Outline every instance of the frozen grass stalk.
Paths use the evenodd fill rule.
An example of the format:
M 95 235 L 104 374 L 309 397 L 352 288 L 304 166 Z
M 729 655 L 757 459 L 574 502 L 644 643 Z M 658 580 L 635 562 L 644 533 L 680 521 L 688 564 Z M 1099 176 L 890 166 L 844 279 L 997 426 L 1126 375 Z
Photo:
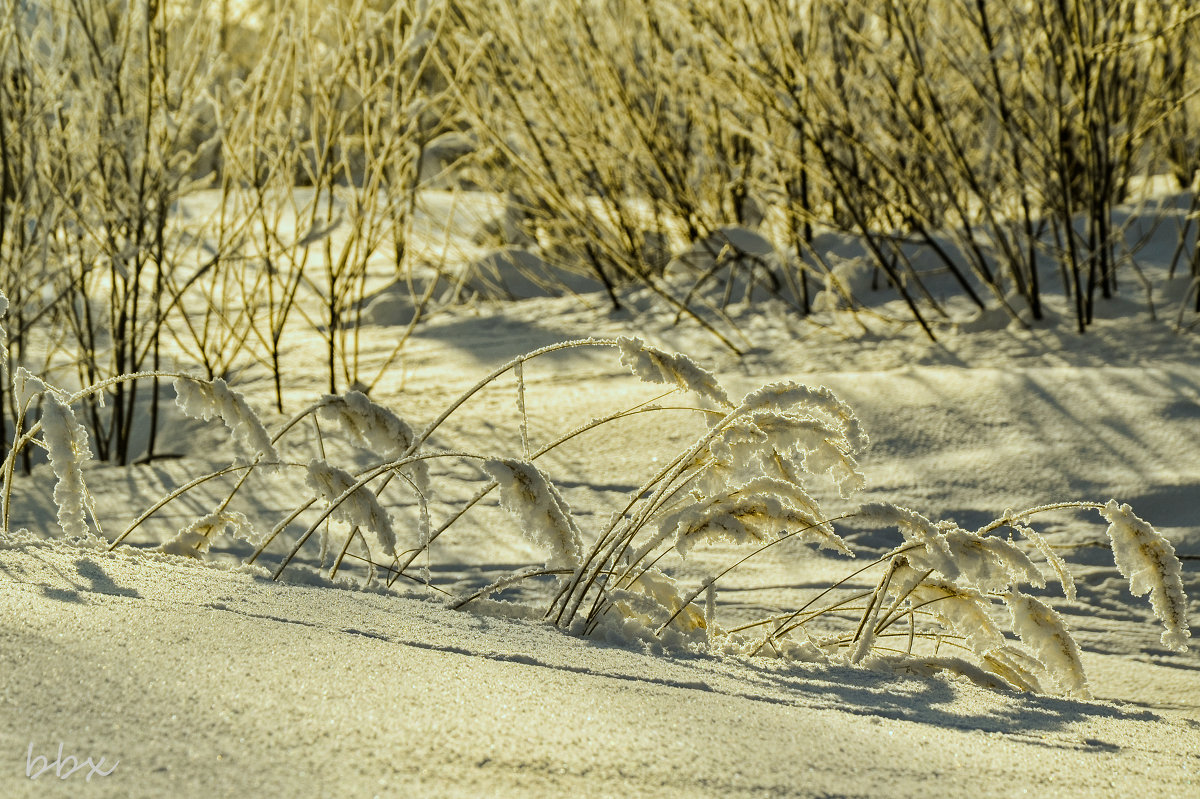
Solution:
M 1081 660 L 1079 647 L 1071 635 L 1065 622 L 1058 613 L 1041 601 L 1014 590 L 1004 597 L 1010 608 L 1013 628 L 1023 642 L 1032 649 L 1063 691 L 1087 699 L 1091 696 Z
M 711 372 L 700 367 L 688 357 L 677 353 L 670 353 L 649 345 L 637 338 L 620 337 L 616 340 L 621 353 L 621 362 L 643 380 L 649 382 L 672 384 L 715 402 L 719 407 L 730 408 L 734 407 L 725 390 Z
M 373 532 L 379 549 L 390 558 L 395 557 L 396 537 L 389 514 L 381 505 L 375 494 L 364 486 L 356 487 L 358 481 L 347 472 L 320 460 L 314 460 L 307 466 L 307 483 L 329 503 L 334 505 L 333 516 L 357 527 L 361 527 Z
M 197 558 L 208 552 L 215 537 L 226 532 L 232 537 L 254 544 L 258 537 L 250 520 L 240 512 L 224 510 L 212 513 L 198 519 L 160 547 L 164 553 Z
M 582 537 L 567 503 L 541 470 L 531 463 L 519 461 L 494 459 L 483 462 L 483 469 L 499 486 L 501 506 L 519 521 L 521 530 L 529 541 L 549 554 L 546 561 L 547 568 L 575 568 L 582 558 Z

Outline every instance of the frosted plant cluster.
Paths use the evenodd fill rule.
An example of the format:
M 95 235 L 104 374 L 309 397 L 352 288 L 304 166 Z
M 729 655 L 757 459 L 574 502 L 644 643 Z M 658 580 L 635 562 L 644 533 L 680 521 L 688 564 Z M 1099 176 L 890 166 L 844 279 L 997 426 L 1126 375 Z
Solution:
M 853 410 L 827 388 L 783 382 L 762 386 L 734 403 L 714 376 L 682 355 L 663 352 L 636 339 L 588 340 L 561 343 L 521 356 L 470 388 L 417 436 L 408 422 L 359 392 L 325 396 L 271 433 L 246 401 L 222 381 L 156 373 L 157 378 L 174 377 L 179 407 L 191 417 L 223 420 L 239 447 L 258 455 L 183 486 L 157 502 L 110 544 L 115 548 L 137 526 L 198 484 L 221 477 L 237 480 L 225 501 L 175 534 L 160 549 L 167 554 L 205 558 L 221 536 L 241 540 L 255 547 L 245 562 L 253 565 L 278 541 L 290 550 L 273 569 L 277 578 L 290 567 L 316 530 L 323 529 L 319 562 L 333 578 L 348 557 L 366 569 L 366 580 L 404 578 L 447 594 L 446 587 L 432 585 L 428 562 L 431 544 L 494 490 L 513 525 L 543 559 L 450 600 L 451 606 L 503 608 L 527 617 L 538 603 L 546 621 L 576 634 L 648 646 L 868 665 L 946 670 L 1020 689 L 1090 696 L 1077 642 L 1060 613 L 1029 589 L 1047 589 L 1043 573 L 1030 554 L 1038 554 L 1069 600 L 1078 598 L 1068 565 L 1031 525 L 1031 517 L 1052 510 L 1096 510 L 1106 519 L 1116 565 L 1136 595 L 1148 595 L 1168 648 L 1183 651 L 1190 636 L 1180 564 L 1171 544 L 1126 505 L 1071 502 L 1013 511 L 974 531 L 881 501 L 831 519 L 818 499 L 822 482 L 849 498 L 866 483 L 857 461 L 870 442 Z M 577 435 L 650 408 L 640 405 L 587 423 L 538 449 L 529 438 L 523 394 L 525 364 L 541 355 L 570 347 L 613 347 L 636 377 L 698 395 L 699 434 L 592 530 L 582 527 L 548 473 L 532 461 Z M 40 406 L 40 421 L 22 432 L 4 462 L 6 525 L 15 453 L 37 437 L 58 480 L 54 493 L 60 524 L 67 536 L 88 537 L 92 500 L 83 481 L 83 466 L 92 457 L 87 434 L 70 405 L 99 384 L 70 397 L 22 369 L 10 381 L 26 412 Z M 753 557 L 785 541 L 853 560 L 854 569 L 795 608 L 732 627 L 717 617 L 722 579 Z M 508 371 L 516 371 L 522 459 L 432 449 L 429 437 L 454 411 Z M 300 470 L 310 494 L 263 535 L 261 522 L 230 506 L 253 473 L 273 480 L 290 470 Z M 281 458 L 279 442 L 309 416 L 333 423 L 371 463 L 348 470 L 328 461 L 324 448 L 304 463 Z M 430 519 L 438 483 L 427 465 L 442 459 L 479 465 L 488 480 L 435 527 Z M 865 558 L 834 526 L 849 515 L 876 529 L 895 529 L 899 535 L 892 550 Z M 681 578 L 672 565 L 716 544 L 738 546 L 745 554 L 696 582 Z M 397 531 L 401 522 L 416 531 L 414 547 L 401 551 Z M 520 588 L 521 607 L 488 597 Z M 340 547 L 330 548 L 332 534 L 343 536 Z

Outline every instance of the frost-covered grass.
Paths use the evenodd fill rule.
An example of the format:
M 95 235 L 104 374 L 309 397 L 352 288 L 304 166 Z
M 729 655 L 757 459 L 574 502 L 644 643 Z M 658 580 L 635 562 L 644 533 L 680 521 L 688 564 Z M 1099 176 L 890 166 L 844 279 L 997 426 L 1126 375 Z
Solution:
M 854 410 L 829 390 L 787 381 L 763 385 L 735 403 L 714 375 L 687 358 L 632 339 L 568 341 L 519 356 L 488 374 L 442 410 L 419 434 L 409 422 L 358 392 L 322 398 L 271 432 L 243 397 L 220 380 L 175 376 L 178 407 L 187 416 L 222 420 L 243 457 L 164 496 L 110 542 L 115 549 L 140 525 L 208 480 L 237 474 L 237 482 L 218 507 L 189 523 L 160 547 L 164 553 L 203 559 L 219 536 L 229 535 L 254 545 L 244 562 L 254 565 L 274 543 L 289 549 L 272 571 L 276 579 L 301 566 L 299 555 L 319 532 L 318 567 L 327 579 L 335 578 L 348 558 L 365 565 L 364 584 L 402 579 L 445 596 L 453 608 L 538 618 L 577 635 L 674 651 L 710 652 L 890 668 L 912 666 L 960 673 L 987 685 L 1090 696 L 1078 644 L 1048 599 L 1028 593 L 1047 586 L 1036 553 L 1070 600 L 1078 598 L 1069 566 L 1032 525 L 1037 515 L 1066 509 L 1098 511 L 1106 520 L 1116 564 L 1136 595 L 1149 594 L 1167 648 L 1184 652 L 1190 636 L 1180 563 L 1170 543 L 1126 505 L 1065 501 L 1005 514 L 974 531 L 878 500 L 831 517 L 816 497 L 824 480 L 845 500 L 861 490 L 866 482 L 857 461 L 870 442 Z M 672 412 L 659 403 L 680 392 L 696 404 L 680 406 L 702 420 L 701 433 L 613 508 L 607 522 L 589 530 L 580 525 L 564 496 L 535 461 L 565 442 L 631 415 Z M 644 381 L 671 388 L 657 400 L 585 422 L 530 453 L 524 379 L 526 365 L 552 353 L 581 348 L 617 349 L 621 363 Z M 788 540 L 866 563 L 847 561 L 844 576 L 813 592 L 803 605 L 761 619 L 731 623 L 719 618 L 715 600 L 727 577 L 754 558 Z M 42 412 L 4 462 L 6 506 L 20 446 L 43 445 L 58 481 L 54 495 L 64 536 L 91 539 L 87 518 L 95 504 L 81 476 L 92 451 L 69 405 L 80 400 L 20 370 L 14 377 L 28 405 L 40 398 Z M 511 529 L 543 557 L 464 595 L 453 596 L 429 577 L 430 547 L 494 490 L 511 520 Z M 506 455 L 439 449 L 432 443 L 440 426 L 468 402 L 514 373 L 522 452 Z M 293 483 L 293 506 L 267 533 L 230 504 L 257 471 L 263 480 Z M 482 476 L 478 491 L 437 522 L 429 506 L 440 503 L 438 480 L 428 466 L 441 460 L 476 464 Z M 696 584 L 671 573 L 694 552 L 722 542 L 745 550 Z M 890 549 L 860 553 L 835 528 L 846 520 L 900 532 Z M 320 421 L 337 428 L 364 456 L 346 469 L 329 461 Z M 300 442 L 317 448 L 304 462 L 284 442 L 312 425 L 317 434 Z M 491 602 L 490 595 L 515 586 L 529 586 L 519 604 Z M 393 518 L 397 490 L 406 513 Z

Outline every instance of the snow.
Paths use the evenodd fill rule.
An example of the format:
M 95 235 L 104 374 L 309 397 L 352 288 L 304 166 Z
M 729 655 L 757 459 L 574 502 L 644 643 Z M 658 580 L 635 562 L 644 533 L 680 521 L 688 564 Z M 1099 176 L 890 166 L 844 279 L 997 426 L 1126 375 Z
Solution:
M 718 657 L 670 658 L 582 641 L 534 623 L 449 612 L 437 602 L 325 588 L 274 584 L 257 575 L 39 544 L 3 552 L 3 671 L 5 794 L 11 796 L 82 795 L 76 782 L 23 778 L 27 746 L 48 753 L 64 740 L 67 751 L 121 761 L 112 776 L 89 783 L 86 795 L 121 796 L 289 795 L 294 796 L 663 795 L 924 796 L 934 789 L 955 795 L 1126 796 L 1151 789 L 1162 796 L 1186 796 L 1196 789 L 1200 732 L 1187 717 L 1130 701 L 1090 703 L 1001 693 L 946 679 Z
M 292 542 L 282 540 L 255 566 L 232 566 L 250 550 L 218 532 L 237 512 L 263 532 L 305 499 L 304 466 L 316 458 L 310 426 L 300 425 L 271 445 L 296 468 L 249 479 L 227 510 L 222 503 L 241 472 L 199 484 L 154 515 L 113 552 L 63 540 L 49 492 L 55 478 L 47 463 L 13 485 L 11 526 L 33 532 L 0 541 L 0 796 L 821 796 L 1192 796 L 1200 794 L 1200 654 L 1169 649 L 1152 605 L 1133 596 L 1107 545 L 1106 520 L 1093 512 L 1058 511 L 1020 519 L 1038 532 L 1014 535 L 1051 586 L 1025 597 L 1024 622 L 1064 622 L 1077 642 L 1092 700 L 1010 691 L 968 668 L 949 669 L 951 652 L 899 668 L 869 656 L 854 667 L 631 640 L 610 624 L 589 640 L 545 624 L 521 587 L 454 612 L 444 594 L 404 580 L 359 591 L 364 571 L 348 561 L 336 584 L 319 575 L 316 546 L 305 549 L 277 583 L 268 575 Z M 526 351 L 582 336 L 639 339 L 668 353 L 683 352 L 736 398 L 767 384 L 804 386 L 848 442 L 872 442 L 855 460 L 867 487 L 851 500 L 822 480 L 806 486 L 831 516 L 865 501 L 909 507 L 968 547 L 972 530 L 1047 502 L 1118 500 L 1156 528 L 1182 560 L 1180 580 L 1193 619 L 1200 607 L 1200 359 L 1194 334 L 1174 332 L 1170 311 L 1152 318 L 1135 293 L 1113 303 L 1084 337 L 1073 333 L 1060 297 L 1061 323 L 1022 327 L 965 312 L 930 343 L 883 291 L 862 315 L 826 310 L 811 324 L 773 300 L 726 308 L 748 352 L 736 358 L 696 325 L 677 324 L 647 291 L 624 290 L 624 309 L 609 312 L 606 299 L 546 296 L 437 309 L 417 325 L 399 360 L 370 395 L 392 412 L 370 431 L 421 430 L 483 375 Z M 432 434 L 430 446 L 511 461 L 588 420 L 642 403 L 687 404 L 632 376 L 612 346 L 558 351 L 522 364 L 520 410 L 516 378 L 508 374 L 475 396 Z M 671 409 L 635 414 L 576 437 L 536 461 L 585 538 L 604 528 L 635 490 L 705 432 L 705 416 Z M 725 543 L 698 545 L 625 591 L 631 608 L 668 578 L 709 601 L 687 619 L 695 632 L 716 617 L 725 628 L 798 605 L 860 564 L 795 538 L 776 545 L 713 583 L 710 578 L 745 552 Z M 161 421 L 159 451 L 183 456 L 120 469 L 93 464 L 85 472 L 103 537 L 112 540 L 162 495 L 235 459 L 230 430 L 170 407 Z M 546 562 L 545 547 L 525 539 L 492 493 L 441 534 L 412 570 L 459 598 L 521 568 Z M 428 511 L 435 527 L 488 484 L 482 460 L 429 459 Z M 292 413 L 319 400 L 326 389 L 318 337 L 289 339 L 287 404 Z M 362 450 L 366 428 L 324 425 L 321 459 L 355 474 L 372 462 Z M 268 375 L 251 369 L 231 378 L 227 398 L 244 399 L 271 431 L 280 424 Z M 26 777 L 30 757 L 55 758 L 59 745 L 74 758 L 119 763 L 110 776 Z M 882 555 L 904 541 L 894 529 L 859 518 L 833 524 L 855 550 Z M 212 521 L 211 563 L 154 551 L 204 517 Z M 401 541 L 421 524 L 425 507 L 402 485 L 383 509 Z M 240 404 L 198 396 L 192 412 L 215 408 L 255 451 L 267 446 Z M 360 331 L 363 362 L 391 354 L 398 330 L 368 323 Z M 1184 290 L 1144 263 L 1162 310 Z M 1076 598 L 1063 598 L 1050 552 L 1061 557 L 1073 574 Z M 463 265 L 479 255 L 461 243 Z

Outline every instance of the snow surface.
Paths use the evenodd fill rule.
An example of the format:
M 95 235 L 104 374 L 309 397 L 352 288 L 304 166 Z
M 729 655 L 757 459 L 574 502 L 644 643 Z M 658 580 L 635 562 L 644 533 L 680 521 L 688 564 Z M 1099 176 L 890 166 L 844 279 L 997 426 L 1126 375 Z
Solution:
M 1193 795 L 1200 778 L 1200 734 L 1192 706 L 1184 715 L 1141 701 L 1082 702 L 998 693 L 959 682 L 851 669 L 703 657 L 671 658 L 590 643 L 533 623 L 450 612 L 436 602 L 326 588 L 280 585 L 250 574 L 44 544 L 8 550 L 0 558 L 6 588 L 0 595 L 3 616 L 4 790 L 6 796 L 329 796 L 632 795 L 925 796 L 935 789 L 948 795 L 1069 796 Z M 45 752 L 63 741 L 68 752 L 120 761 L 111 777 L 24 780 L 26 746 Z M 1149 683 L 1170 670 L 1120 658 Z
M 230 569 L 148 551 L 215 507 L 230 484 L 208 483 L 165 508 L 114 553 L 57 541 L 52 474 L 45 464 L 14 487 L 12 526 L 33 535 L 0 543 L 0 796 L 739 796 L 1200 796 L 1200 655 L 1167 651 L 1148 602 L 1132 597 L 1103 543 L 1106 523 L 1098 514 L 1057 514 L 1034 521 L 1075 573 L 1077 600 L 1038 594 L 1061 611 L 1076 635 L 1095 702 L 991 690 L 952 676 L 661 651 L 574 638 L 497 603 L 458 613 L 419 585 L 359 592 L 352 569 L 338 586 L 310 575 L 316 549 L 278 583 L 259 568 Z M 830 387 L 857 412 L 873 445 L 859 460 L 869 486 L 855 501 L 890 501 L 973 530 L 1005 512 L 1058 500 L 1117 498 L 1168 536 L 1181 557 L 1194 628 L 1200 604 L 1200 355 L 1194 334 L 1176 334 L 1170 292 L 1184 289 L 1143 264 L 1158 288 L 1156 319 L 1132 285 L 1081 338 L 1067 322 L 1024 330 L 954 305 L 959 321 L 930 343 L 885 294 L 859 319 L 829 311 L 810 323 L 773 301 L 729 309 L 749 352 L 736 358 L 694 325 L 677 325 L 647 292 L 625 291 L 626 308 L 610 313 L 603 298 L 547 297 L 438 310 L 418 326 L 400 361 L 371 394 L 418 431 L 484 373 L 521 352 L 582 336 L 639 336 L 658 347 L 691 354 L 737 398 L 767 382 L 787 379 Z M 639 415 L 574 440 L 537 461 L 569 503 L 585 536 L 605 522 L 626 495 L 704 429 L 694 413 Z M 609 350 L 568 350 L 524 365 L 525 402 L 531 446 L 602 414 L 654 398 L 664 388 L 638 382 Z M 235 457 L 227 429 L 171 412 L 158 450 L 184 456 L 125 469 L 91 468 L 86 475 L 108 540 L 163 493 Z M 439 538 L 426 562 L 434 582 L 459 596 L 506 572 L 546 560 L 518 534 L 493 496 Z M 783 544 L 736 570 L 718 586 L 718 613 L 749 620 L 797 603 L 848 573 L 845 559 Z M 436 446 L 510 458 L 522 454 L 515 381 L 509 376 L 465 405 L 437 435 Z M 296 336 L 286 357 L 289 413 L 319 399 L 326 389 L 317 342 Z M 246 490 L 236 508 L 266 527 L 296 504 L 303 479 L 265 479 Z M 430 467 L 435 524 L 485 480 L 477 465 L 435 462 Z M 27 778 L 28 758 L 56 754 L 120 763 L 108 777 Z M 696 586 L 736 551 L 702 546 L 671 568 Z M 270 381 L 251 369 L 230 383 L 273 423 Z M 849 520 L 836 529 L 858 549 L 886 551 L 896 536 Z M 374 323 L 362 329 L 363 359 L 389 355 L 399 328 Z M 315 456 L 306 432 L 279 442 L 283 455 L 304 464 Z M 400 547 L 417 525 L 412 504 L 391 506 Z M 350 443 L 325 430 L 330 463 L 351 457 Z M 828 512 L 852 508 L 827 484 L 819 498 Z M 212 546 L 217 555 L 246 552 L 228 541 Z

